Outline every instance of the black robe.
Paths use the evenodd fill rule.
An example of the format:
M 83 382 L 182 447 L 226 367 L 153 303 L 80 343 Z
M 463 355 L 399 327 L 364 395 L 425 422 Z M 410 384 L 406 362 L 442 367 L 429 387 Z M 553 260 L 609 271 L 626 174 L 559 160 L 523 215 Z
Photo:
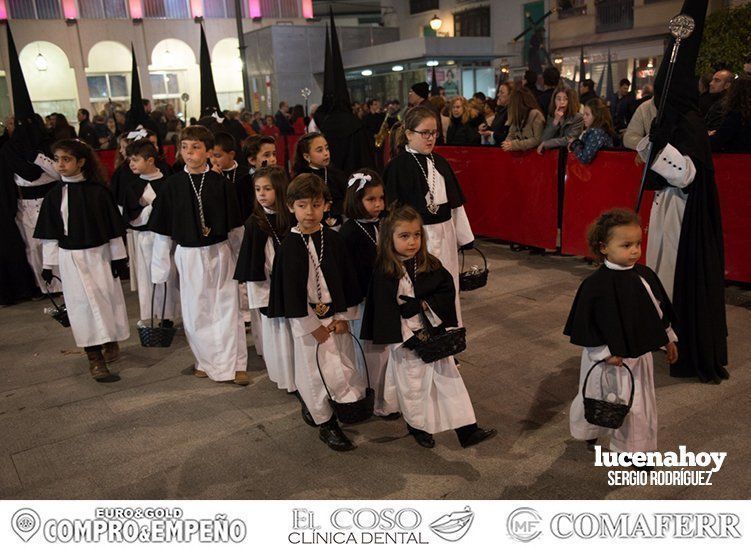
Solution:
M 361 339 L 372 341 L 376 344 L 393 344 L 403 342 L 401 326 L 401 317 L 397 297 L 399 279 L 387 277 L 381 270 L 374 272 L 368 291 L 360 336 Z M 427 302 L 433 312 L 441 319 L 443 327 L 456 327 L 458 324 L 455 305 L 455 288 L 452 276 L 443 266 L 431 272 L 417 274 L 417 278 L 413 282 L 416 298 Z M 404 263 L 405 269 L 413 279 L 413 260 Z
M 281 246 L 275 257 L 272 272 L 268 314 L 270 318 L 278 317 L 295 318 L 307 317 L 310 310 L 308 294 L 308 278 L 310 257 L 307 246 L 299 233 L 289 232 L 282 242 Z M 331 295 L 330 313 L 344 313 L 348 308 L 358 305 L 360 301 L 360 291 L 356 274 L 341 237 L 337 232 L 323 226 L 324 255 L 321 267 L 322 274 Z M 321 230 L 311 235 L 305 235 L 306 238 L 313 238 L 314 246 L 320 255 Z
M 665 329 L 674 322 L 675 316 L 669 299 L 657 275 L 648 267 L 636 263 L 632 269 L 617 270 L 602 266 L 583 281 L 577 292 L 563 333 L 569 336 L 572 343 L 585 347 L 597 347 L 607 345 L 612 355 L 627 358 L 636 358 L 646 353 L 658 350 L 669 342 Z M 660 305 L 663 315 L 662 320 L 640 278 L 644 278 Z
M 252 215 L 248 217 L 245 223 L 245 231 L 237 261 L 234 278 L 240 282 L 261 282 L 266 280 L 265 265 L 265 249 L 267 240 L 271 238 L 276 254 L 281 244 L 277 240 L 282 241 L 285 237 L 287 232 L 279 234 L 276 225 L 277 214 L 265 214 L 269 223 L 260 222 Z M 271 229 L 269 224 L 276 232 L 276 239 Z M 287 215 L 286 209 L 281 215 Z
M 424 224 L 428 225 L 442 223 L 451 219 L 451 210 L 461 206 L 466 202 L 457 178 L 447 161 L 439 155 L 432 153 L 436 169 L 445 179 L 447 203 L 440 205 L 437 213 L 433 214 L 428 211 L 426 196 L 428 192 L 428 185 L 423 170 L 427 175 L 427 156 L 420 154 L 414 154 L 422 167 L 422 172 L 413 155 L 408 152 L 403 151 L 393 158 L 386 167 L 384 174 L 386 201 L 387 206 L 390 210 L 393 203 L 411 206 L 416 209 L 423 219 Z
M 353 262 L 360 289 L 360 302 L 364 299 L 370 284 L 370 280 L 373 274 L 377 252 L 376 239 L 377 241 L 376 230 L 379 225 L 379 220 L 374 221 L 358 222 L 353 219 L 349 219 L 343 225 L 339 233 L 343 239 L 348 253 Z M 363 230 L 367 231 L 367 236 Z
M 122 207 L 125 209 L 127 189 L 132 182 L 139 178 L 138 174 L 133 173 L 129 166 L 129 162 L 125 161 L 115 169 L 110 179 L 109 185 L 109 189 L 117 205 Z M 124 217 L 128 223 L 128 219 Z
M 139 203 L 147 184 L 150 184 L 154 192 L 158 196 L 167 177 L 163 174 L 160 178 L 152 180 L 147 180 L 137 176 L 137 179 L 128 180 L 124 186 L 124 203 L 119 205 L 123 207 L 123 216 L 126 223 L 132 228 L 139 230 L 146 230 L 147 226 L 134 227 L 132 223 L 141 213 L 145 207 Z
M 89 249 L 101 246 L 115 238 L 125 236 L 125 225 L 112 197 L 105 186 L 95 182 L 82 181 L 80 182 L 59 182 L 45 197 L 42 203 L 33 238 L 45 240 L 57 240 L 60 248 L 71 250 Z M 64 234 L 63 219 L 61 213 L 62 189 L 67 186 L 68 192 L 68 235 Z
M 204 236 L 201 231 L 200 217 L 197 198 L 191 185 L 190 176 L 185 170 L 169 177 L 158 197 L 154 202 L 149 222 L 149 230 L 170 237 L 178 244 L 184 247 L 196 247 L 209 246 L 226 240 L 230 231 L 242 225 L 236 193 L 233 184 L 221 175 L 210 170 L 205 173 L 202 197 L 205 225 L 211 229 L 208 236 Z M 192 174 L 195 189 L 199 190 L 201 174 Z
M 253 173 L 247 172 L 243 175 L 237 174 L 235 185 L 236 192 L 240 209 L 242 219 L 246 222 L 253 212 L 253 208 L 255 200 L 255 193 L 253 177 Z
M 347 188 L 347 175 L 335 166 L 330 165 L 326 168 L 314 168 L 310 166 L 302 169 L 300 173 L 312 173 L 320 177 L 327 185 L 331 194 L 332 200 L 330 211 L 326 212 L 324 216 L 324 222 L 327 226 L 332 227 L 342 224 L 343 206 Z

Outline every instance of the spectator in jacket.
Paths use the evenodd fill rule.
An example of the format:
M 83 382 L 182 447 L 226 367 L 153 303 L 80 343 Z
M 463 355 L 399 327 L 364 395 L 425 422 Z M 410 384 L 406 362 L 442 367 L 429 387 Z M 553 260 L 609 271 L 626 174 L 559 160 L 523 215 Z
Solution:
M 78 138 L 86 143 L 92 148 L 97 149 L 99 145 L 95 129 L 90 119 L 90 115 L 88 109 L 80 108 L 77 113 L 77 118 L 79 123 Z
M 294 135 L 295 131 L 289 121 L 289 106 L 287 102 L 282 101 L 279 105 L 279 109 L 274 116 L 274 123 L 281 135 Z
M 615 131 L 618 132 L 625 130 L 636 108 L 636 98 L 634 93 L 630 91 L 631 82 L 625 78 L 620 80 L 618 90 L 614 99 L 611 103 L 610 108 Z
M 479 126 L 479 133 L 487 143 L 492 145 L 502 143 L 505 139 L 508 132 L 508 107 L 512 91 L 514 88 L 514 82 L 507 81 L 500 84 L 497 91 L 496 98 L 496 112 L 491 126 Z
M 720 126 L 724 117 L 724 110 L 722 100 L 733 82 L 734 76 L 732 72 L 726 69 L 722 69 L 714 73 L 709 85 L 710 94 L 714 100 L 713 104 L 709 108 L 705 117 L 705 124 L 708 131 L 717 130 Z
M 613 146 L 615 134 L 609 108 L 605 102 L 597 98 L 589 101 L 584 108 L 583 117 L 585 130 L 578 139 L 570 139 L 569 149 L 583 165 L 591 163 L 600 149 Z
M 542 73 L 544 89 L 538 96 L 538 102 L 543 113 L 547 113 L 552 107 L 554 92 L 558 89 L 560 82 L 560 73 L 556 67 L 546 67 Z
M 554 101 L 550 106 L 547 124 L 543 132 L 542 141 L 537 149 L 538 154 L 543 154 L 544 150 L 549 149 L 568 146 L 569 138 L 577 138 L 583 132 L 583 116 L 580 112 L 580 106 L 577 93 L 573 89 L 567 88 L 557 91 L 554 97 Z
M 480 136 L 475 126 L 470 123 L 470 112 L 468 102 L 464 97 L 458 96 L 451 99 L 451 117 L 446 137 L 446 144 L 463 146 L 480 144 Z
M 582 106 L 586 105 L 589 101 L 598 97 L 595 91 L 595 82 L 591 79 L 588 78 L 583 80 L 580 84 L 580 88 L 579 92 L 580 98 L 580 103 Z
M 720 152 L 747 153 L 751 152 L 751 76 L 743 75 L 734 80 L 723 100 L 725 116 L 719 128 L 715 131 L 710 131 L 710 142 L 713 152 Z
M 652 97 L 646 101 L 640 104 L 636 110 L 623 136 L 623 147 L 633 150 L 636 150 L 638 144 L 645 136 L 649 134 L 652 122 L 656 118 L 657 110 Z M 637 155 L 637 164 L 641 162 L 641 157 Z
M 512 92 L 509 105 L 508 120 L 509 131 L 506 138 L 501 145 L 502 149 L 506 151 L 524 151 L 536 148 L 540 144 L 545 123 L 545 117 L 539 109 L 539 105 L 535 96 L 524 86 Z

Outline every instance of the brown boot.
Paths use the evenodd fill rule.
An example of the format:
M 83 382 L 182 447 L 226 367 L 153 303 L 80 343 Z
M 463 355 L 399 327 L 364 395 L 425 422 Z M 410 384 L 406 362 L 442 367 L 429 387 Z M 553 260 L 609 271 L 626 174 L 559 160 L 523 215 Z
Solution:
M 117 361 L 120 357 L 120 351 L 119 346 L 117 342 L 104 343 L 102 352 L 104 359 L 106 363 L 111 363 Z
M 98 351 L 86 351 L 89 362 L 90 373 L 93 379 L 98 381 L 106 379 L 111 377 L 111 374 L 106 365 L 102 351 L 96 350 Z
M 235 376 L 234 383 L 238 385 L 245 386 L 249 385 L 249 379 L 247 371 L 236 371 Z

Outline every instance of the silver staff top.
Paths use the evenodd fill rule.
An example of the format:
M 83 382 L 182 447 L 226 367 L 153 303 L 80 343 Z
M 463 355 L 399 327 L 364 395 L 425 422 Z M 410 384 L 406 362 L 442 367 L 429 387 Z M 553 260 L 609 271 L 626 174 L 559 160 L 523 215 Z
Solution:
M 668 26 L 671 33 L 677 40 L 682 40 L 688 38 L 693 32 L 695 28 L 695 21 L 691 16 L 684 14 L 679 14 L 671 19 Z

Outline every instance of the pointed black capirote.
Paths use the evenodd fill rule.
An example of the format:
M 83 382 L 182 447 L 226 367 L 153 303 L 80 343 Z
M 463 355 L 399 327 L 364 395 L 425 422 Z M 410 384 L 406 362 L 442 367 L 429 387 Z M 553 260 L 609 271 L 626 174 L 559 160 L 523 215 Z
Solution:
M 21 120 L 30 120 L 34 114 L 33 106 L 19 60 L 18 54 L 12 34 L 9 22 L 6 21 L 6 27 L 8 46 L 10 79 L 12 89 L 13 109 L 15 118 Z
M 347 86 L 342 57 L 332 8 L 330 6 L 330 19 L 331 35 L 330 39 L 331 45 L 331 58 L 334 88 L 334 101 L 335 109 L 347 110 L 351 110 L 351 102 L 349 92 Z
M 432 97 L 440 95 L 439 93 L 437 80 L 436 69 L 434 65 L 432 68 L 431 84 L 430 91 L 430 96 Z
M 606 87 L 605 97 L 611 102 L 615 100 L 615 91 L 613 79 L 613 73 L 611 55 L 610 49 L 608 49 L 608 56 L 606 72 L 606 79 L 605 83 Z
M 329 29 L 326 25 L 325 51 L 324 64 L 324 72 L 323 93 L 321 105 L 317 108 L 322 113 L 329 113 L 333 107 L 334 99 L 334 79 Z
M 204 29 L 201 23 L 200 30 L 200 61 L 201 115 L 203 116 L 219 110 L 219 103 L 214 83 L 211 65 L 211 60 Z
M 137 61 L 133 44 L 131 44 L 132 60 L 131 87 L 131 91 L 130 108 L 126 115 L 125 131 L 131 131 L 136 130 L 137 126 L 146 124 L 148 117 L 144 107 L 140 84 L 140 80 Z
M 585 81 L 586 77 L 586 68 L 584 58 L 584 50 L 583 45 L 580 50 L 579 76 L 579 83 L 580 85 L 584 79 Z

